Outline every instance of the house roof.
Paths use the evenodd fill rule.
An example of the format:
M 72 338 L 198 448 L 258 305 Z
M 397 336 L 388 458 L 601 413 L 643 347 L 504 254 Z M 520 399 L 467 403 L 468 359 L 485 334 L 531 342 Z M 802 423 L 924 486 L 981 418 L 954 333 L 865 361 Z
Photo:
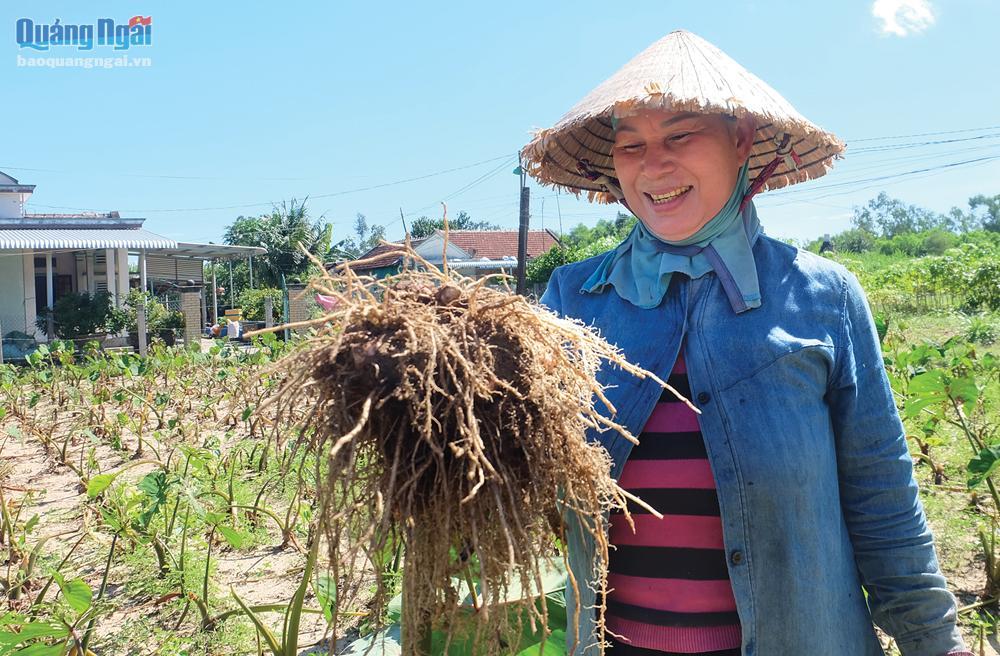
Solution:
M 353 261 L 370 260 L 358 265 L 351 265 L 351 268 L 357 271 L 365 271 L 393 265 L 401 261 L 402 258 L 396 249 L 404 242 L 397 242 L 386 244 L 380 244 L 372 248 Z M 415 247 L 422 243 L 425 239 L 411 240 L 411 246 Z
M 516 258 L 518 249 L 518 231 L 453 230 L 448 232 L 448 242 L 466 252 L 469 258 L 477 260 L 502 260 L 506 258 Z M 371 260 L 360 265 L 352 265 L 352 270 L 365 271 L 395 265 L 401 260 L 401 256 L 392 250 L 403 242 L 396 242 L 392 244 L 382 244 L 373 248 L 361 256 L 357 260 Z M 550 230 L 533 230 L 528 232 L 527 255 L 529 259 L 539 256 L 558 243 L 557 237 Z M 412 240 L 412 246 L 415 248 L 431 238 Z M 434 237 L 444 237 L 444 231 L 435 231 Z
M 175 248 L 178 244 L 173 240 L 142 229 L 73 229 L 0 229 L 0 250 L 41 250 L 74 249 L 128 248 Z
M 207 261 L 218 260 L 232 260 L 243 259 L 251 256 L 267 254 L 267 249 L 262 247 L 214 244 L 206 244 L 179 242 L 173 247 L 146 250 L 148 254 Z
M 517 257 L 518 251 L 518 231 L 453 230 L 448 232 L 448 241 L 457 246 L 468 253 L 471 258 L 501 259 L 505 257 Z M 529 260 L 546 252 L 559 242 L 557 238 L 550 230 L 529 230 L 527 244 L 527 256 Z M 443 236 L 443 230 L 436 233 Z

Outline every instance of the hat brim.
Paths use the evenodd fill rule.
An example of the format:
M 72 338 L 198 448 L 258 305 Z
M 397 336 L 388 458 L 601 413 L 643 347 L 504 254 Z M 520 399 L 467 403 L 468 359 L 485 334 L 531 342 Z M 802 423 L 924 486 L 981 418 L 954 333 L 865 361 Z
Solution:
M 776 91 L 703 39 L 686 31 L 675 31 L 646 49 L 610 78 L 597 87 L 574 107 L 553 127 L 537 131 L 520 153 L 526 172 L 543 185 L 561 187 L 575 194 L 586 193 L 591 200 L 610 203 L 617 200 L 605 186 L 590 178 L 604 175 L 615 179 L 612 151 L 614 140 L 612 117 L 621 118 L 650 108 L 675 112 L 717 113 L 739 117 L 753 116 L 757 126 L 750 158 L 749 174 L 752 179 L 778 157 L 777 166 L 762 189 L 776 189 L 823 176 L 845 149 L 843 142 L 803 117 Z M 785 137 L 795 156 L 779 156 L 778 150 Z M 579 166 L 585 160 L 590 177 Z

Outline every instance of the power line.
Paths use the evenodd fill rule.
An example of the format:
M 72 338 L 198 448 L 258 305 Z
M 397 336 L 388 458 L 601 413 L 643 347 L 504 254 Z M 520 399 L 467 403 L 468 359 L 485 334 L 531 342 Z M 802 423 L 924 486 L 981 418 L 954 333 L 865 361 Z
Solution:
M 848 143 L 855 143 L 871 141 L 900 139 L 907 138 L 914 138 L 974 132 L 989 130 L 999 130 L 1000 126 L 988 126 L 984 127 L 945 131 L 929 132 L 914 134 L 891 136 L 880 136 L 848 140 Z
M 465 165 L 410 178 L 363 187 L 315 195 L 305 195 L 312 199 L 327 198 L 380 189 L 421 180 L 475 167 L 502 159 L 509 159 L 511 155 L 500 156 Z M 126 212 L 146 213 L 161 212 L 186 212 L 226 210 L 268 206 L 273 206 L 274 202 L 262 202 L 245 204 L 213 207 L 153 209 L 124 209 L 119 211 Z M 55 209 L 65 209 L 81 211 L 99 211 L 92 208 L 85 208 L 34 204 L 34 206 Z

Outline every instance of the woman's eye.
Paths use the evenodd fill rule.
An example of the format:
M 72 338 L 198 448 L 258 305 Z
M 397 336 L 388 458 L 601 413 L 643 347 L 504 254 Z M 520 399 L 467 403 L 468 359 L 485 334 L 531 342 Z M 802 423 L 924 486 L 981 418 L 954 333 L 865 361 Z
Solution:
M 638 151 L 642 146 L 641 144 L 626 144 L 619 146 L 619 150 L 627 153 L 634 152 Z
M 691 133 L 679 133 L 670 137 L 670 141 L 678 142 L 684 140 L 689 137 Z

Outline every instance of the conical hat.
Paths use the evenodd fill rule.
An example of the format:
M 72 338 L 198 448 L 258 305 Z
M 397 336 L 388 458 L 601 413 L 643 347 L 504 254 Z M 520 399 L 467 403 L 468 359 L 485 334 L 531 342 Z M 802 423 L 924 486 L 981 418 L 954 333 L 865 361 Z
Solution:
M 675 31 L 656 42 L 591 92 L 551 128 L 539 130 L 522 152 L 523 164 L 527 172 L 543 185 L 564 187 L 574 193 L 586 192 L 591 200 L 613 203 L 616 199 L 600 181 L 601 176 L 615 177 L 611 154 L 614 137 L 612 118 L 623 118 L 648 107 L 677 112 L 686 111 L 755 116 L 758 126 L 750 161 L 750 178 L 754 178 L 774 160 L 780 159 L 763 188 L 775 189 L 824 175 L 846 147 L 838 138 L 803 117 L 777 92 L 710 43 L 688 31 Z

